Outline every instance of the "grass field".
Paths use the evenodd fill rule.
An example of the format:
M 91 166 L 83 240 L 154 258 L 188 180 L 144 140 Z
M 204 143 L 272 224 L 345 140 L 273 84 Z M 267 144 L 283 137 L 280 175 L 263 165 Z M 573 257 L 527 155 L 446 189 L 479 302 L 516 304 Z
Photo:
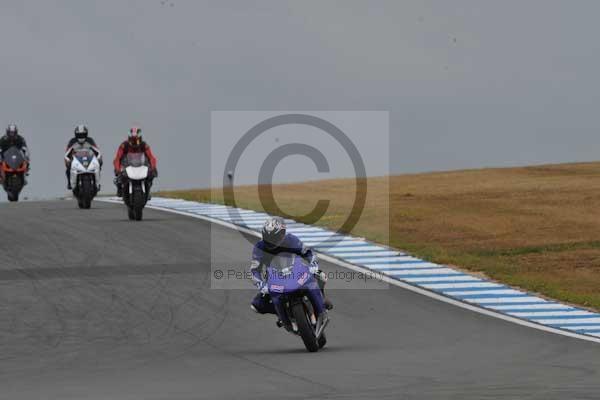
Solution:
M 351 233 L 393 246 L 434 262 L 453 265 L 472 271 L 480 272 L 494 279 L 561 300 L 600 310 L 600 163 L 579 163 L 514 168 L 470 170 L 394 176 L 368 179 L 367 208 Z M 331 199 L 330 209 L 317 224 L 337 229 L 346 217 L 351 208 L 355 187 L 353 180 L 331 180 L 296 184 L 276 185 L 273 191 L 279 207 L 286 212 L 295 215 L 307 214 L 319 199 Z M 163 196 L 223 203 L 222 190 L 167 191 Z M 237 206 L 263 211 L 256 186 L 242 186 L 235 189 Z M 267 212 L 272 205 L 266 204 Z

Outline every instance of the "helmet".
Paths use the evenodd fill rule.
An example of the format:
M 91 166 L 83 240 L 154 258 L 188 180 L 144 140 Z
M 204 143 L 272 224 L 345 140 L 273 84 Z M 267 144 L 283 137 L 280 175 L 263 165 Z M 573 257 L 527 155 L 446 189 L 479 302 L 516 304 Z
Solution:
M 7 128 L 6 129 L 6 135 L 12 138 L 16 137 L 18 133 L 18 127 L 14 124 L 9 124 Z
M 266 245 L 267 249 L 273 249 L 281 245 L 285 237 L 286 233 L 286 226 L 283 218 L 279 217 L 269 217 L 265 222 L 262 229 L 262 238 Z
M 140 145 L 142 141 L 142 139 L 141 128 L 135 126 L 130 129 L 128 137 L 129 144 L 134 147 L 136 147 Z
M 87 126 L 83 125 L 79 125 L 74 129 L 74 134 L 79 143 L 84 143 L 88 136 L 88 130 Z

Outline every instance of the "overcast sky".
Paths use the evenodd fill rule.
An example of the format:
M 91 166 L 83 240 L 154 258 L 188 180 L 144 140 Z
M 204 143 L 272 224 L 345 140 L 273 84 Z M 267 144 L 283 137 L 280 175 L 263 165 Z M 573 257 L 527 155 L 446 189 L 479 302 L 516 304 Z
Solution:
M 393 173 L 596 159 L 600 146 L 600 43 L 600 1 L 458 1 L 212 1 L 150 0 L 138 1 L 45 1 L 3 0 L 0 5 L 0 123 L 17 122 L 31 146 L 33 170 L 27 195 L 50 196 L 66 193 L 61 155 L 76 123 L 86 123 L 109 159 L 132 123 L 139 123 L 159 158 L 160 188 L 205 186 L 210 184 L 210 112 L 217 110 L 368 110 L 389 111 L 391 169 Z M 104 184 L 112 190 L 110 169 L 106 169 Z

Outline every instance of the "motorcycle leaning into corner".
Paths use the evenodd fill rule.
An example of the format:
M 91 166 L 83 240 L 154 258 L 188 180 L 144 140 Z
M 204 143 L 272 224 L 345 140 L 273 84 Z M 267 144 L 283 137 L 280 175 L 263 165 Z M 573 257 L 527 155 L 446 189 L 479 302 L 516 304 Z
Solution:
M 70 164 L 71 182 L 74 182 L 73 190 L 73 196 L 77 199 L 79 208 L 84 209 L 89 209 L 93 199 L 100 190 L 100 174 L 101 168 L 100 163 L 94 151 L 90 148 L 84 148 L 74 152 Z
M 27 183 L 26 177 L 29 167 L 29 162 L 23 151 L 16 146 L 12 146 L 4 152 L 0 168 L 0 178 L 4 189 L 10 202 L 14 202 L 18 201 L 20 193 L 23 188 Z
M 308 352 L 315 352 L 324 347 L 327 341 L 325 334 L 325 329 L 329 321 L 325 307 L 322 292 L 314 275 L 310 272 L 309 267 L 299 255 L 284 252 L 274 256 L 267 269 L 267 283 L 270 296 L 280 321 L 278 325 L 285 327 L 288 332 L 300 336 Z
M 129 220 L 141 221 L 143 217 L 143 209 L 150 197 L 150 193 L 153 177 L 149 162 L 144 153 L 128 153 L 123 161 L 121 173 L 117 178 L 115 183 L 121 186 L 123 200 L 127 208 Z

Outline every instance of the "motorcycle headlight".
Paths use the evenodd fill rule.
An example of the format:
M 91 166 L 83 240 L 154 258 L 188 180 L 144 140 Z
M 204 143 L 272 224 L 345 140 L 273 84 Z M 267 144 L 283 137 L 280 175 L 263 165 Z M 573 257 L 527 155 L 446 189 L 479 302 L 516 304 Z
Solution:
M 84 167 L 87 168 L 88 168 L 89 164 L 89 161 L 84 161 L 83 164 Z

